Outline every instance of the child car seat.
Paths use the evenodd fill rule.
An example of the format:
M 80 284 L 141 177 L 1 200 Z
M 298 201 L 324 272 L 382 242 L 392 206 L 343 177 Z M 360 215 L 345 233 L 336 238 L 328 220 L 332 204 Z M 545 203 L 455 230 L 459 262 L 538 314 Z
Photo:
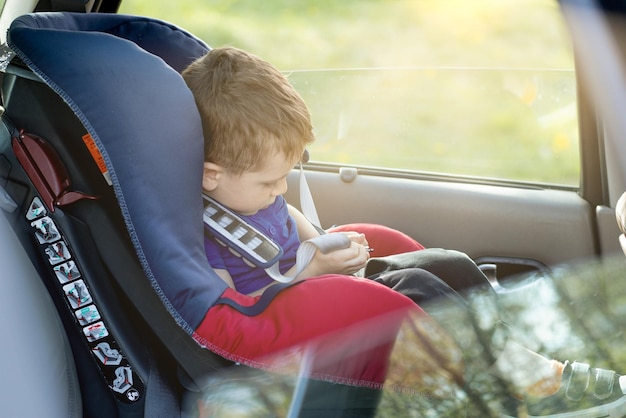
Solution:
M 176 27 L 154 20 L 117 15 L 53 13 L 27 15 L 15 20 L 8 34 L 8 43 L 20 54 L 5 69 L 2 90 L 5 112 L 2 119 L 9 133 L 0 139 L 0 177 L 7 196 L 17 207 L 7 216 L 64 315 L 65 322 L 74 326 L 69 338 L 78 361 L 86 399 L 112 399 L 104 404 L 84 406 L 96 408 L 101 416 L 116 416 L 120 408 L 130 411 L 144 408 L 148 387 L 166 381 L 158 373 L 175 373 L 174 364 L 193 386 L 202 377 L 230 362 L 202 348 L 189 336 L 201 318 L 196 315 L 212 305 L 226 287 L 205 261 L 201 245 L 188 245 L 190 241 L 202 242 L 202 231 L 183 219 L 196 211 L 201 220 L 200 175 L 193 169 L 201 166 L 202 141 L 182 141 L 191 137 L 203 137 L 193 98 L 176 71 L 182 70 L 191 60 L 209 50 L 205 44 Z M 176 305 L 188 307 L 186 312 L 175 311 L 166 295 L 182 298 Z M 157 282 L 156 277 L 183 277 L 184 281 Z M 200 248 L 200 253 L 190 254 L 188 248 Z M 79 71 L 66 70 L 80 64 Z

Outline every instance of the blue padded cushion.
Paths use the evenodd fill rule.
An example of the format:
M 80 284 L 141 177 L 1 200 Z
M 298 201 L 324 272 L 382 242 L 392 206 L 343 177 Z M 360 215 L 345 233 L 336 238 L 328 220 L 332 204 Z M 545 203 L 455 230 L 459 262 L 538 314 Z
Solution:
M 203 158 L 203 138 L 201 121 L 192 95 L 179 73 L 193 60 L 210 50 L 203 42 L 176 27 L 154 19 L 112 14 L 47 13 L 24 15 L 13 22 L 8 33 L 8 44 L 25 63 L 65 100 L 94 139 L 102 153 L 112 178 L 115 192 L 131 238 L 147 276 L 178 323 L 191 333 L 203 319 L 206 312 L 228 287 L 215 273 L 206 260 L 203 244 L 201 181 Z

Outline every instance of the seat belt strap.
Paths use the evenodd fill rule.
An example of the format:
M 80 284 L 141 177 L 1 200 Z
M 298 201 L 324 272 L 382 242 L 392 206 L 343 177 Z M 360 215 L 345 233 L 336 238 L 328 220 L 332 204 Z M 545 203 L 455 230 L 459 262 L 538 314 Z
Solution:
M 321 235 L 328 233 L 322 228 L 310 189 L 305 176 L 303 164 L 309 161 L 310 156 L 309 151 L 305 149 L 299 164 L 300 174 L 300 202 L 301 210 L 306 219 L 310 222 Z
M 316 251 L 318 250 L 325 254 L 337 250 L 347 248 L 352 244 L 347 235 L 342 233 L 335 234 L 326 234 L 315 237 L 306 241 L 302 242 L 297 251 L 296 256 L 296 273 L 290 276 L 285 276 L 281 274 L 278 262 L 265 269 L 269 276 L 276 281 L 283 283 L 288 283 L 293 281 L 310 263 L 313 258 Z
M 319 230 L 322 230 L 321 225 L 315 205 L 312 196 L 310 189 L 306 180 L 302 160 L 299 164 L 300 174 L 300 204 L 302 212 L 309 222 Z

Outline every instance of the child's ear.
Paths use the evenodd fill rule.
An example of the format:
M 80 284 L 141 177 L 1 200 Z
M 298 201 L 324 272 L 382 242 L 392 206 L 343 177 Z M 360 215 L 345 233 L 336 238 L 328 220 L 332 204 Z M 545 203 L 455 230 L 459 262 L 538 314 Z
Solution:
M 222 167 L 214 163 L 210 162 L 204 162 L 203 171 L 202 186 L 204 190 L 209 191 L 213 191 L 217 187 L 219 179 L 223 171 Z

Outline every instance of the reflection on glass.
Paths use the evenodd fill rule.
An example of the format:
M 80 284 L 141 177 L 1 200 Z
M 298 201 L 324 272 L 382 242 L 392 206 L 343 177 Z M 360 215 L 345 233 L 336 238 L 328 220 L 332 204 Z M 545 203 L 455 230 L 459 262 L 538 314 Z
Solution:
M 622 328 L 626 320 L 626 287 L 622 284 L 626 261 L 622 256 L 615 259 L 572 268 L 562 268 L 545 275 L 530 274 L 515 279 L 496 295 L 489 289 L 473 289 L 463 296 L 477 315 L 473 321 L 460 311 L 458 304 L 436 300 L 424 307 L 436 322 L 418 325 L 418 334 L 404 333 L 400 335 L 394 355 L 398 364 L 404 364 L 403 369 L 392 371 L 376 412 L 376 417 L 392 417 L 407 416 L 432 417 L 452 416 L 475 417 L 525 416 L 529 413 L 541 415 L 593 408 L 623 416 L 626 409 L 626 397 L 621 394 L 617 380 L 610 396 L 595 396 L 590 388 L 579 400 L 573 401 L 560 392 L 535 400 L 521 401 L 507 380 L 494 373 L 493 361 L 511 341 L 529 348 L 550 359 L 589 364 L 592 370 L 599 368 L 624 373 L 626 361 L 626 336 Z M 187 408 L 200 417 L 215 416 L 244 417 L 286 416 L 301 380 L 295 375 L 265 372 L 235 365 L 214 375 L 206 391 L 188 400 Z M 434 356 L 423 340 L 416 338 L 417 334 L 425 335 L 439 354 Z M 519 373 L 531 375 L 535 371 L 519 364 L 511 365 Z M 332 385 L 325 387 L 326 402 L 334 401 Z M 461 352 L 464 367 L 459 369 L 456 355 Z M 416 352 L 423 358 L 424 362 L 415 362 Z

